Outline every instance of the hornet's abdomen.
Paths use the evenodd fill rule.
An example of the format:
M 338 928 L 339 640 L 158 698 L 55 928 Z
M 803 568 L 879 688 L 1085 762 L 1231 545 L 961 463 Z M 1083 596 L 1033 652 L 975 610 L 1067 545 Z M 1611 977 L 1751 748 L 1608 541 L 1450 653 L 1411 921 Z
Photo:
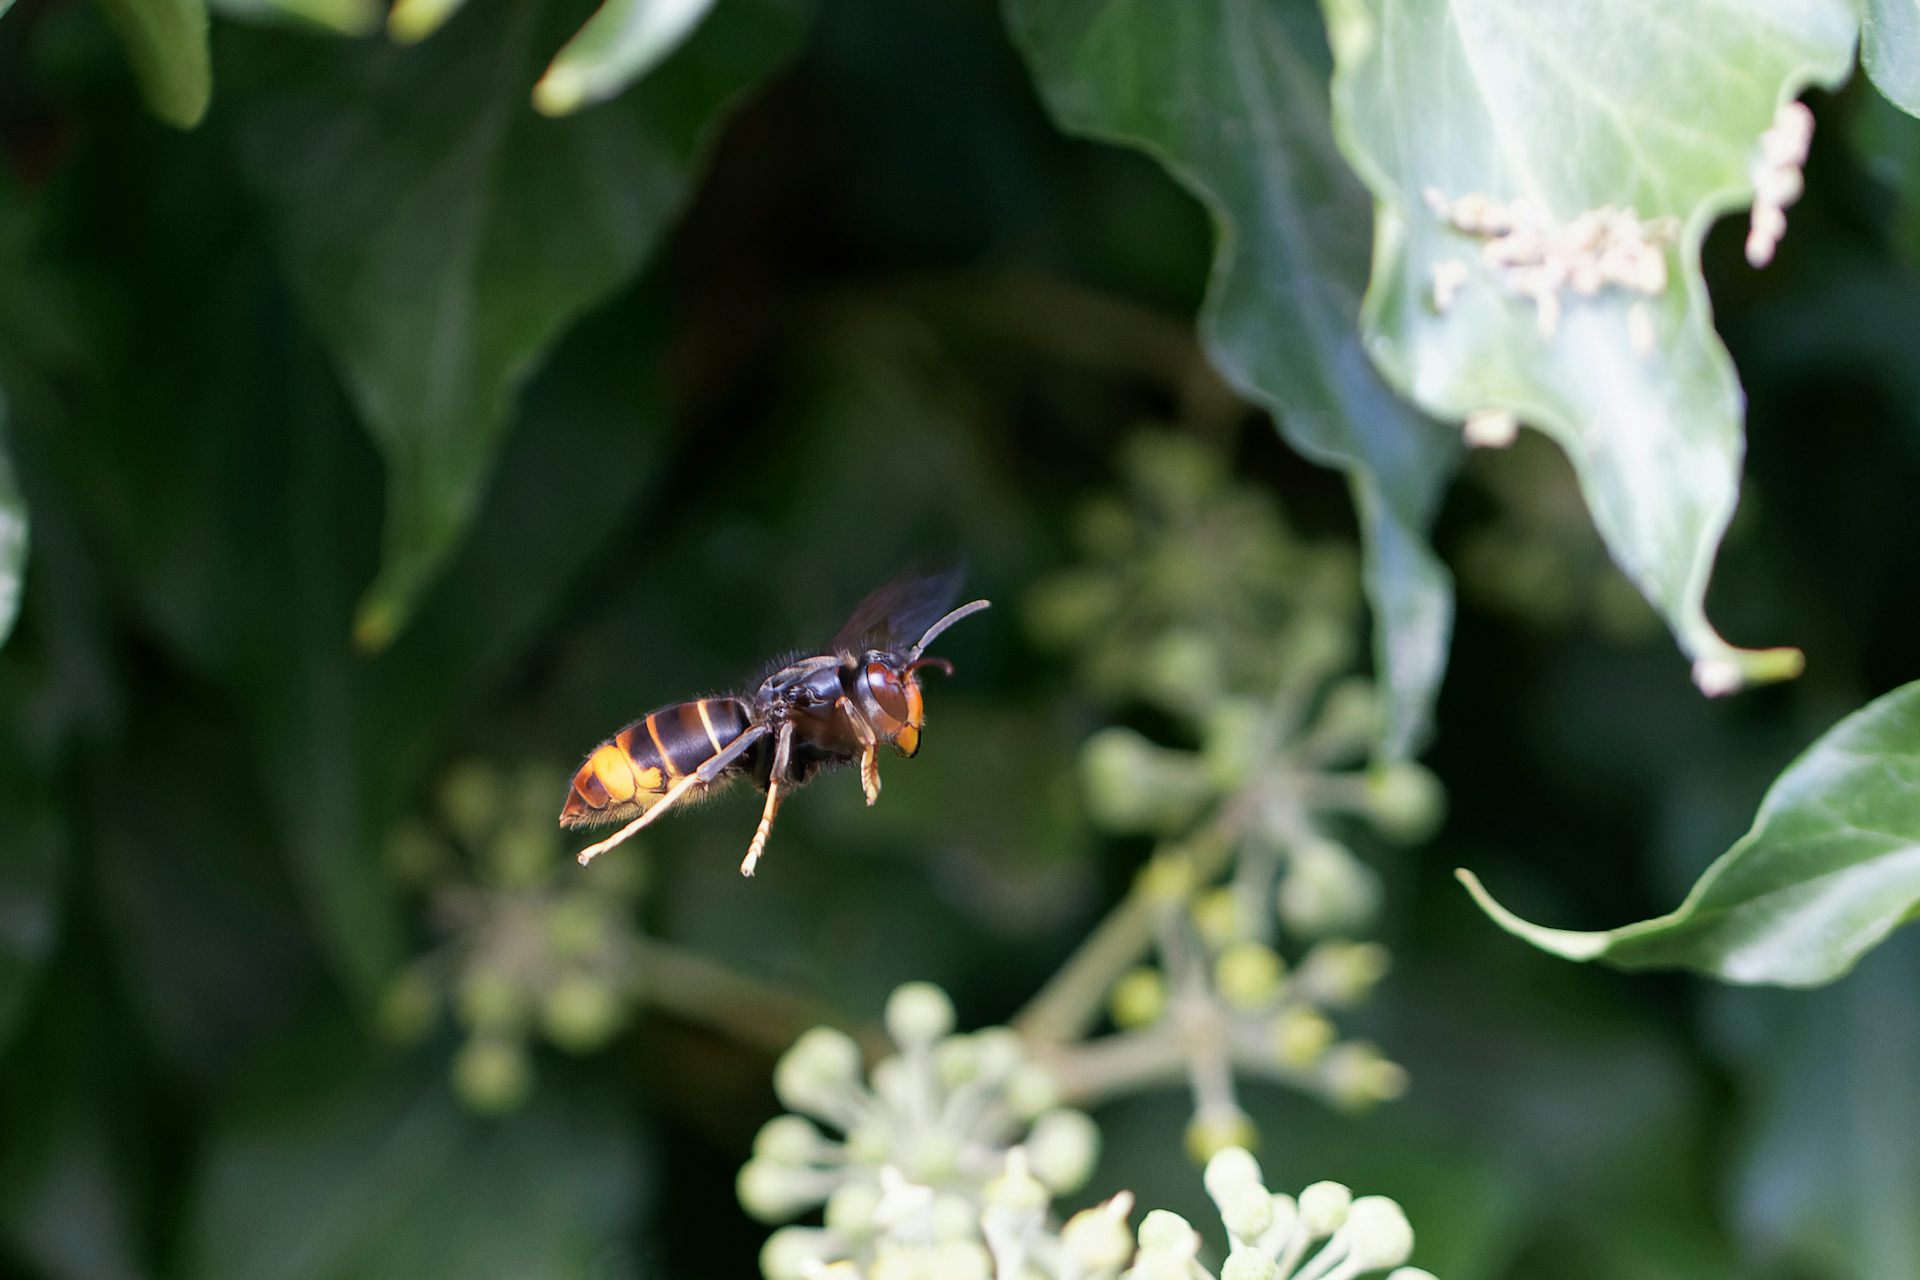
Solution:
M 738 698 L 722 697 L 682 702 L 657 709 L 596 746 L 574 776 L 559 822 L 565 827 L 579 827 L 632 819 L 658 803 L 675 783 L 717 755 L 751 726 L 746 704 Z

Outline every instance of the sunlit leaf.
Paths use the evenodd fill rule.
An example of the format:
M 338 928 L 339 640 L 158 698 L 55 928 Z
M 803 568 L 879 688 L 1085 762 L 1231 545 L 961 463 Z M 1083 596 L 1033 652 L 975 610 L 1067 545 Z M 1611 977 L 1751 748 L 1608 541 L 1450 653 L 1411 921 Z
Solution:
M 1808 986 L 1831 982 L 1920 908 L 1920 681 L 1889 693 L 1839 723 L 1782 773 L 1764 798 L 1752 829 L 1705 872 L 1679 908 L 1667 915 L 1605 931 L 1583 932 L 1547 928 L 1522 920 L 1498 905 L 1468 871 L 1458 873 L 1478 902 L 1502 928 L 1544 950 L 1575 961 L 1601 960 L 1626 969 L 1687 967 L 1736 983 Z
M 1007 16 L 1056 119 L 1069 130 L 1145 149 L 1209 207 L 1219 227 L 1218 253 L 1200 328 L 1211 359 L 1241 391 L 1274 411 L 1288 440 L 1309 457 L 1348 472 L 1367 544 L 1366 586 L 1376 614 L 1376 664 L 1390 696 L 1383 751 L 1403 756 L 1423 739 L 1444 665 L 1452 618 L 1451 584 L 1426 542 L 1426 528 L 1454 465 L 1457 442 L 1401 404 L 1369 366 L 1356 334 L 1359 284 L 1367 262 L 1366 199 L 1334 148 L 1327 117 L 1327 54 L 1310 8 L 1223 0 L 1007 0 Z
M 1504 0 L 1325 0 L 1337 65 L 1333 108 L 1342 146 L 1376 198 L 1375 261 L 1363 319 L 1369 350 L 1388 379 L 1432 414 L 1456 421 L 1483 410 L 1507 411 L 1552 436 L 1572 457 L 1596 525 L 1628 577 L 1665 616 L 1706 690 L 1796 674 L 1800 656 L 1792 650 L 1749 652 L 1729 646 L 1707 622 L 1702 604 L 1715 552 L 1738 498 L 1744 402 L 1730 361 L 1713 328 L 1699 265 L 1700 243 L 1714 217 L 1751 200 L 1760 139 L 1780 106 L 1810 84 L 1834 84 L 1848 72 L 1857 22 L 1848 0 L 1756 0 L 1755 4 L 1527 4 Z M 1458 229 L 1461 197 L 1523 202 L 1549 235 L 1605 208 L 1631 212 L 1655 245 L 1653 280 L 1587 290 L 1569 277 L 1544 286 L 1545 303 L 1519 293 L 1519 280 L 1483 258 L 1483 240 Z
M 641 78 L 681 45 L 710 10 L 715 0 L 605 0 L 600 8 L 554 59 L 534 90 L 534 104 L 545 114 L 559 116 L 613 96 Z
M 5 426 L 6 408 L 4 399 L 0 399 L 0 644 L 4 644 L 11 632 L 18 615 L 26 568 L 29 526 L 26 505 L 13 474 L 6 450 Z
M 568 325 L 630 277 L 664 232 L 691 187 L 705 142 L 722 108 L 775 67 L 793 48 L 801 27 L 789 0 L 744 0 L 730 5 L 649 83 L 606 110 L 563 121 L 546 121 L 528 108 L 526 96 L 567 15 L 541 5 L 478 4 L 436 39 L 406 50 L 378 43 L 297 50 L 246 104 L 242 126 L 251 170 L 267 197 L 295 284 L 337 358 L 388 469 L 385 563 L 360 608 L 355 634 L 371 648 L 389 641 L 467 527 L 521 384 Z
M 118 35 L 150 111 L 169 124 L 184 129 L 195 127 L 205 115 L 211 96 L 212 81 L 208 43 L 206 6 L 202 0 L 98 0 L 103 14 Z
M 1867 0 L 1861 35 L 1861 61 L 1870 78 L 1886 97 L 1912 115 L 1920 116 L 1920 0 Z

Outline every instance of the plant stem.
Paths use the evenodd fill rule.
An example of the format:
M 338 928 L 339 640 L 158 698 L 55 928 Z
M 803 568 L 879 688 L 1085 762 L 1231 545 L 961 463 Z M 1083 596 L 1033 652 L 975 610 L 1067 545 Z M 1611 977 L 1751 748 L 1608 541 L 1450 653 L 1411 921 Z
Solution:
M 643 978 L 640 999 L 644 1004 L 715 1031 L 737 1041 L 777 1054 L 785 1050 L 809 1027 L 838 1021 L 819 1005 L 793 993 L 736 972 L 692 950 L 650 938 L 639 939 L 637 968 Z

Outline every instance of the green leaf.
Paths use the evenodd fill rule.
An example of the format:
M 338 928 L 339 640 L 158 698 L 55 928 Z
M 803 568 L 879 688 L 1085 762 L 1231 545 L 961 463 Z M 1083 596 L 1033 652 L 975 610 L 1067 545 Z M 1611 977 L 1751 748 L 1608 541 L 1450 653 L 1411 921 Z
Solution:
M 1861 61 L 1869 77 L 1886 97 L 1911 115 L 1920 116 L 1920 0 L 1868 0 L 1861 32 Z
M 202 0 L 98 0 L 103 14 L 120 39 L 149 109 L 160 119 L 180 129 L 191 129 L 202 120 L 211 98 L 212 80 L 208 43 L 206 7 Z
M 558 54 L 534 89 L 534 105 L 546 115 L 559 116 L 614 96 L 648 73 L 683 43 L 710 10 L 715 0 L 607 0 Z
M 1007 17 L 1055 118 L 1068 130 L 1146 150 L 1207 205 L 1220 231 L 1213 278 L 1199 324 L 1208 355 L 1238 389 L 1274 412 L 1289 443 L 1317 461 L 1348 472 L 1367 544 L 1366 586 L 1375 611 L 1375 664 L 1389 696 L 1383 755 L 1405 756 L 1424 738 L 1444 665 L 1452 617 L 1451 581 L 1426 542 L 1426 531 L 1457 456 L 1457 441 L 1401 404 L 1370 368 L 1357 338 L 1358 286 L 1367 262 L 1366 199 L 1334 149 L 1327 114 L 1327 53 L 1310 8 L 1223 0 L 1007 0 Z
M 25 500 L 14 477 L 5 446 L 6 401 L 0 396 L 0 645 L 4 645 L 18 617 L 26 569 L 29 525 Z
M 267 198 L 296 288 L 337 359 L 388 470 L 384 567 L 360 605 L 355 634 L 369 648 L 387 644 L 466 529 L 521 385 L 568 326 L 630 277 L 667 229 L 694 181 L 705 142 L 726 104 L 777 66 L 794 48 L 802 26 L 791 0 L 746 0 L 727 6 L 660 74 L 607 110 L 561 121 L 543 120 L 525 105 L 543 50 L 558 44 L 565 6 L 475 3 L 440 38 L 409 49 L 377 44 L 284 48 L 276 75 L 250 65 L 264 87 L 244 105 L 242 127 L 251 171 Z
M 1714 555 L 1738 497 L 1744 403 L 1730 359 L 1714 331 L 1699 265 L 1700 244 L 1714 217 L 1751 200 L 1760 138 L 1782 105 L 1811 83 L 1835 84 L 1848 73 L 1857 21 L 1848 0 L 1757 0 L 1753 3 L 1528 5 L 1511 0 L 1324 0 L 1337 66 L 1332 97 L 1340 143 L 1376 199 L 1374 270 L 1362 321 L 1369 350 L 1388 379 L 1428 412 L 1455 422 L 1479 411 L 1507 411 L 1553 437 L 1572 458 L 1595 523 L 1624 572 L 1667 619 L 1704 689 L 1715 691 L 1798 673 L 1798 652 L 1736 650 L 1708 624 L 1702 604 Z M 1608 207 L 1633 211 L 1660 249 L 1657 280 L 1645 292 L 1611 283 L 1589 297 L 1557 285 L 1558 324 L 1481 257 L 1481 244 L 1431 205 L 1470 196 L 1524 202 L 1553 229 Z M 1448 274 L 1461 273 L 1449 304 L 1440 306 Z
M 1503 929 L 1547 951 L 1578 962 L 1599 959 L 1622 969 L 1687 967 L 1736 983 L 1814 986 L 1837 979 L 1920 907 L 1920 681 L 1897 689 L 1843 720 L 1784 771 L 1767 792 L 1751 830 L 1707 870 L 1674 913 L 1607 931 L 1585 932 L 1551 929 L 1524 921 L 1497 904 L 1468 871 L 1457 873 L 1480 905 Z

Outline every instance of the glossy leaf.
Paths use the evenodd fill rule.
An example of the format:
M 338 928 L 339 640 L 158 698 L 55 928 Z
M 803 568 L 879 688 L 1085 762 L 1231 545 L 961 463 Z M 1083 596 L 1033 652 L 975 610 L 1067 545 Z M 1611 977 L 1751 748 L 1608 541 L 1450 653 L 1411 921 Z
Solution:
M 686 40 L 712 7 L 714 0 L 607 0 L 553 60 L 534 90 L 534 103 L 544 114 L 560 116 L 616 95 L 652 70 Z
M 1335 58 L 1334 115 L 1343 148 L 1376 197 L 1374 270 L 1363 315 L 1368 349 L 1389 380 L 1428 412 L 1455 422 L 1483 410 L 1507 411 L 1554 438 L 1574 461 L 1593 519 L 1619 565 L 1665 617 L 1710 692 L 1797 673 L 1797 651 L 1740 651 L 1721 639 L 1705 618 L 1703 601 L 1715 552 L 1738 498 L 1744 403 L 1731 361 L 1714 331 L 1699 265 L 1700 243 L 1714 218 L 1751 200 L 1760 139 L 1781 105 L 1810 84 L 1835 84 L 1848 73 L 1857 21 L 1848 0 L 1764 0 L 1748 5 L 1521 4 L 1506 0 L 1325 0 Z M 1558 323 L 1483 259 L 1481 243 L 1435 211 L 1434 199 L 1523 200 L 1553 228 L 1608 207 L 1631 210 L 1662 246 L 1658 285 L 1643 292 L 1613 284 L 1587 296 L 1564 284 L 1553 287 Z
M 18 615 L 26 570 L 29 526 L 25 500 L 14 477 L 5 447 L 5 402 L 0 398 L 0 645 L 4 644 L 11 632 Z
M 472 515 L 520 387 L 568 325 L 630 277 L 666 230 L 693 182 L 705 142 L 722 108 L 788 56 L 801 28 L 788 0 L 745 0 L 730 6 L 642 89 L 606 110 L 560 122 L 541 119 L 525 103 L 543 51 L 559 43 L 552 6 L 477 4 L 441 36 L 412 49 L 364 44 L 288 58 L 247 106 L 243 127 L 251 171 L 268 199 L 295 285 L 342 366 L 358 407 L 387 464 L 385 563 L 359 609 L 355 635 L 370 648 L 388 643 L 458 541 Z
M 204 117 L 211 98 L 212 78 L 208 45 L 207 14 L 204 0 L 97 0 L 105 17 L 117 34 L 131 64 L 145 102 L 155 116 L 182 130 L 194 127 Z
M 1885 96 L 1911 115 L 1920 116 L 1920 0 L 1867 0 L 1861 35 L 1861 61 L 1869 77 Z
M 386 14 L 380 0 L 208 0 L 210 7 L 224 17 L 256 21 L 285 21 L 351 36 L 366 35 L 378 29 Z
M 1451 581 L 1425 541 L 1427 528 L 1456 460 L 1457 441 L 1401 404 L 1368 365 L 1356 332 L 1359 284 L 1367 261 L 1366 198 L 1333 147 L 1327 115 L 1327 55 L 1310 9 L 1226 0 L 1188 0 L 1172 8 L 1159 0 L 1007 0 L 1008 19 L 1057 121 L 1072 131 L 1145 149 L 1208 206 L 1219 228 L 1212 284 L 1199 324 L 1210 357 L 1239 390 L 1274 412 L 1288 441 L 1312 459 L 1348 472 L 1367 545 L 1366 586 L 1375 611 L 1375 660 L 1389 697 L 1383 754 L 1407 755 L 1424 739 L 1444 666 L 1452 618 Z
M 1547 928 L 1522 920 L 1497 904 L 1468 871 L 1458 873 L 1480 905 L 1502 928 L 1544 950 L 1575 961 L 1600 960 L 1627 969 L 1687 967 L 1736 983 L 1811 986 L 1831 981 L 1920 909 L 1920 681 L 1901 687 L 1841 721 L 1780 775 L 1764 798 L 1752 829 L 1705 872 L 1679 908 L 1667 915 L 1606 931 L 1584 932 Z

